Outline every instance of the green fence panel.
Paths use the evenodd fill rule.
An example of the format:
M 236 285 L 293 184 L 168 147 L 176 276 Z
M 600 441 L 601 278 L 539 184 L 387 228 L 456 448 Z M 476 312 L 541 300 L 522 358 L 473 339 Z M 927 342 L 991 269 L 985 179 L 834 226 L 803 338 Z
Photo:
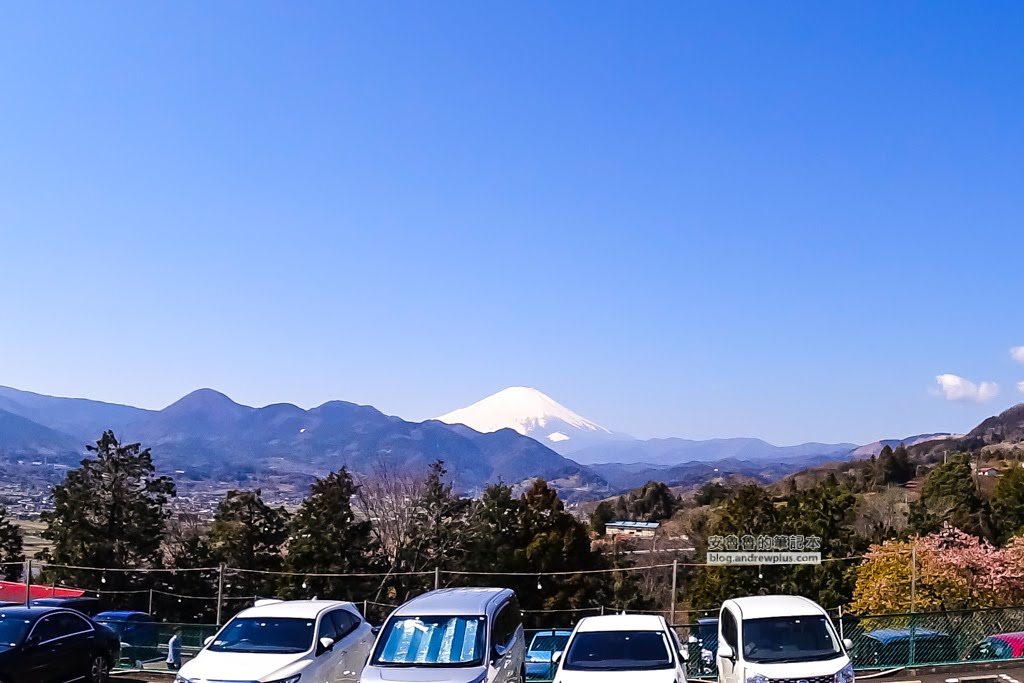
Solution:
M 182 649 L 182 658 L 186 661 L 195 655 L 203 646 L 205 640 L 217 632 L 218 626 L 207 624 L 175 624 L 152 622 L 136 622 L 124 624 L 110 623 L 104 624 L 117 632 L 121 640 L 121 654 L 116 669 L 147 669 L 166 670 L 166 661 L 169 641 L 176 632 L 180 633 Z

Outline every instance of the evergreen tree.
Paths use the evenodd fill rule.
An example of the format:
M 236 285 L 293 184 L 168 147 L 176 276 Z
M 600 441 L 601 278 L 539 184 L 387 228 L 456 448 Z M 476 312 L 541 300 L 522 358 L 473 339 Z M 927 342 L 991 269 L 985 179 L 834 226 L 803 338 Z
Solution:
M 227 565 L 231 569 L 250 570 L 230 573 L 230 594 L 242 596 L 256 596 L 273 594 L 277 583 L 277 577 L 257 572 L 262 571 L 281 571 L 283 563 L 282 547 L 288 537 L 288 514 L 282 507 L 274 508 L 263 502 L 261 489 L 241 491 L 231 489 L 220 502 L 206 540 L 211 560 Z
M 1024 533 L 1024 468 L 1018 467 L 1013 467 L 1003 474 L 999 479 L 992 494 L 990 502 L 994 519 L 998 526 L 1000 539 L 1003 543 L 1011 537 Z
M 616 502 L 615 513 L 618 518 L 627 520 L 652 522 L 665 520 L 671 518 L 679 506 L 679 499 L 672 494 L 670 489 L 665 483 L 652 481 L 620 498 Z
M 987 507 L 978 494 L 968 454 L 959 454 L 949 458 L 946 463 L 940 465 L 931 470 L 925 480 L 920 498 L 911 505 L 909 519 L 910 531 L 921 536 L 937 532 L 947 523 L 970 534 L 991 538 L 995 535 L 991 527 Z
M 0 561 L 2 569 L 2 575 L 6 581 L 19 581 L 23 573 L 23 563 L 25 559 L 23 551 L 23 533 L 20 527 L 10 522 L 7 518 L 7 509 L 0 505 Z
M 285 565 L 288 571 L 306 573 L 368 573 L 378 569 L 377 550 L 371 538 L 371 521 L 357 520 L 351 502 L 359 489 L 346 468 L 315 481 L 310 493 L 292 519 L 291 536 Z M 283 587 L 288 595 L 353 600 L 366 598 L 371 582 L 365 579 L 349 578 L 305 577 L 288 577 Z
M 704 506 L 717 504 L 725 500 L 729 497 L 730 492 L 728 488 L 720 482 L 707 482 L 698 490 L 694 497 L 694 502 L 698 505 Z M 791 479 L 789 482 L 795 486 L 795 480 Z
M 463 552 L 469 543 L 471 501 L 457 496 L 451 483 L 445 481 L 447 470 L 441 460 L 430 465 L 423 492 L 419 500 L 413 502 L 414 512 L 411 518 L 411 542 L 405 554 L 407 568 L 412 571 L 420 571 L 438 568 L 447 569 L 457 569 L 462 560 Z
M 591 530 L 599 536 L 604 536 L 606 532 L 606 525 L 610 522 L 615 520 L 615 509 L 609 501 L 602 501 L 597 506 L 591 515 L 590 520 Z
M 175 487 L 170 477 L 156 476 L 150 450 L 135 444 L 121 445 L 112 432 L 108 431 L 89 450 L 95 456 L 82 460 L 79 468 L 68 472 L 63 483 L 54 489 L 54 510 L 43 514 L 42 519 L 48 526 L 41 535 L 52 543 L 52 547 L 41 552 L 38 557 L 48 563 L 118 569 L 157 566 L 161 560 L 160 551 L 168 516 L 167 503 L 175 494 Z M 45 581 L 63 581 L 81 588 L 115 590 L 139 588 L 144 576 L 123 572 L 102 573 L 48 568 L 44 577 Z

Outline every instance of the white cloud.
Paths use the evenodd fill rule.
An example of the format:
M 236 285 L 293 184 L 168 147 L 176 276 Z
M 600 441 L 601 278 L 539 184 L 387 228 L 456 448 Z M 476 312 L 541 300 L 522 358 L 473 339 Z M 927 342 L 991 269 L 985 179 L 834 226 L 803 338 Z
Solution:
M 1024 346 L 1011 347 L 1010 351 L 1011 357 L 1016 361 L 1020 363 L 1024 363 Z
M 977 384 L 955 374 L 942 374 L 935 377 L 938 385 L 938 392 L 948 400 L 959 401 L 987 402 L 999 395 L 999 386 L 993 382 L 981 382 Z

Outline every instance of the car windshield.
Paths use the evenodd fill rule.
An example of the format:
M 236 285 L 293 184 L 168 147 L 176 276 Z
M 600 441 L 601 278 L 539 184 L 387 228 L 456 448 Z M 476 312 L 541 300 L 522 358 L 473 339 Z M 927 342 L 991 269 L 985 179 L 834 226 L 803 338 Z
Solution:
M 799 616 L 777 617 L 744 620 L 742 630 L 742 644 L 744 657 L 747 661 L 764 663 L 805 661 L 837 657 L 842 654 L 839 642 L 827 618 L 827 616 Z
M 482 664 L 484 658 L 486 629 L 484 617 L 474 616 L 399 617 L 391 619 L 384 628 L 374 653 L 373 664 L 384 666 L 471 666 Z
M 672 668 L 674 664 L 669 645 L 663 632 L 659 631 L 609 631 L 607 632 L 579 632 L 573 639 L 565 656 L 564 668 L 570 670 L 625 671 L 634 671 Z
M 16 646 L 23 638 L 31 625 L 31 622 L 23 617 L 18 617 L 0 612 L 0 649 L 9 649 Z
M 217 636 L 208 650 L 220 652 L 257 653 L 299 653 L 311 649 L 316 621 L 312 619 L 284 618 L 234 618 Z
M 527 655 L 531 661 L 537 661 L 550 662 L 554 652 L 563 651 L 570 635 L 566 634 L 557 634 L 549 632 L 543 632 L 535 635 L 530 645 Z
M 529 649 L 529 654 L 549 654 L 563 650 L 568 640 L 568 634 L 540 633 L 534 636 Z

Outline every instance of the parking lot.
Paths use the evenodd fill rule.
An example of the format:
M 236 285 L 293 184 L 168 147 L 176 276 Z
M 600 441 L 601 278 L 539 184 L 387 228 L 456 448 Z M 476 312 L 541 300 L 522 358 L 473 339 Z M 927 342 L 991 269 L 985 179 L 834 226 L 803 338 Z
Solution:
M 906 670 L 896 671 L 887 675 L 870 677 L 860 676 L 861 681 L 878 681 L 882 683 L 1024 683 L 1024 663 L 1016 663 L 1008 667 L 951 667 L 947 669 L 939 668 L 913 673 Z M 170 683 L 174 678 L 168 673 L 154 673 L 145 675 L 133 674 L 115 675 L 112 680 L 121 683 Z

